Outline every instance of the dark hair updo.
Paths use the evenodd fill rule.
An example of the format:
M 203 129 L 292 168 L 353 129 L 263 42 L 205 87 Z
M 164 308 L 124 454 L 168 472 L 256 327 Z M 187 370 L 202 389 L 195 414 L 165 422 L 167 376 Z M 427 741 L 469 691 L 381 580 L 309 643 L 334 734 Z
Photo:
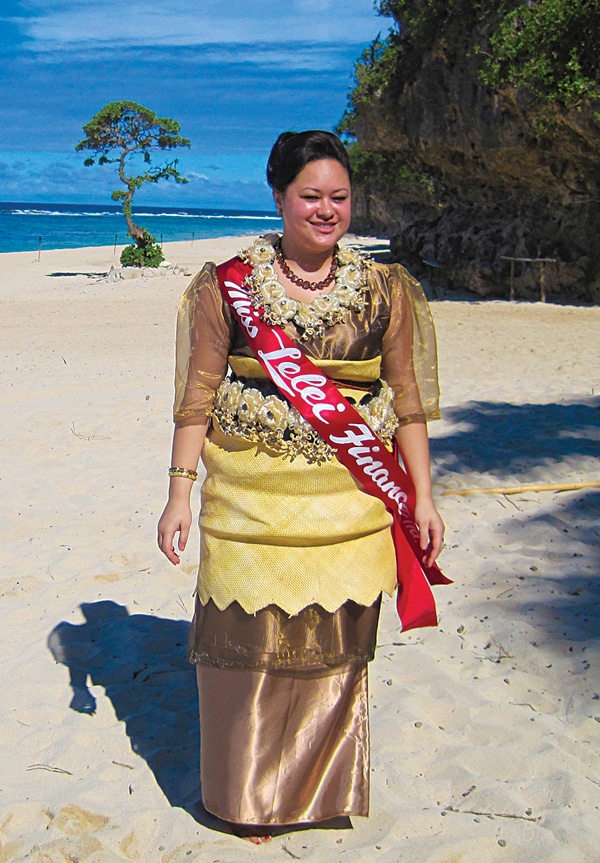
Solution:
M 351 179 L 351 170 L 347 151 L 338 137 L 330 132 L 318 130 L 310 130 L 302 132 L 284 132 L 277 139 L 271 151 L 266 170 L 267 180 L 271 188 L 282 193 L 309 162 L 325 159 L 332 159 L 340 163 L 345 169 Z

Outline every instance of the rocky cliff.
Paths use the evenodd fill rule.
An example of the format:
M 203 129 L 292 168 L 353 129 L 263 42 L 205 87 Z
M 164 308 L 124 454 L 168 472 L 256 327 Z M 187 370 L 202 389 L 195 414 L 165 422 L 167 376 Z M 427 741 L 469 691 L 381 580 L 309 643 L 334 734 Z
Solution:
M 540 276 L 548 298 L 600 302 L 600 125 L 597 118 L 600 103 L 591 101 L 572 107 L 554 105 L 550 112 L 523 89 L 508 87 L 499 92 L 482 83 L 480 73 L 484 59 L 475 47 L 486 43 L 486 26 L 479 22 L 464 41 L 450 50 L 444 37 L 437 38 L 422 55 L 412 75 L 403 71 L 355 101 L 350 126 L 358 142 L 354 155 L 356 170 L 354 231 L 377 233 L 391 238 L 393 254 L 420 276 L 426 274 L 447 286 L 464 287 L 484 296 L 508 296 L 512 284 L 516 297 L 540 297 Z M 544 262 L 511 262 L 506 258 L 551 259 Z

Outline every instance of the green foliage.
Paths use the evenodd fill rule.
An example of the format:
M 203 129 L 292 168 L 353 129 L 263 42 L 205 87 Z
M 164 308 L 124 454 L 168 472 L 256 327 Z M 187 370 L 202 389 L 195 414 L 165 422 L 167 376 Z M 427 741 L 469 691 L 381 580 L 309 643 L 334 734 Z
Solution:
M 374 189 L 385 189 L 386 194 L 406 195 L 410 191 L 412 197 L 420 197 L 424 200 L 430 200 L 434 190 L 432 178 L 425 174 L 412 170 L 407 164 L 400 161 L 395 153 L 381 152 L 373 152 L 363 149 L 359 143 L 352 143 L 349 148 L 349 156 L 354 180 L 360 185 Z
M 421 67 L 424 56 L 439 39 L 443 39 L 445 49 L 450 55 L 464 46 L 481 12 L 481 0 L 377 0 L 375 7 L 380 15 L 394 18 L 397 28 L 390 30 L 385 38 L 377 37 L 356 62 L 354 71 L 355 85 L 349 97 L 349 106 L 339 126 L 340 132 L 353 132 L 355 109 L 363 103 L 369 103 L 374 99 L 400 91 L 403 85 L 412 81 Z
M 527 87 L 531 93 L 544 102 L 556 101 L 568 107 L 576 105 L 589 98 L 600 98 L 600 11 L 598 0 L 531 0 L 508 12 L 490 39 L 489 55 L 486 60 L 482 76 L 483 82 L 498 89 L 506 85 Z
M 345 113 L 338 127 L 338 133 L 348 132 L 352 133 L 354 108 L 361 103 L 370 102 L 374 96 L 379 95 L 387 89 L 395 78 L 398 50 L 397 35 L 391 33 L 386 39 L 376 38 L 372 45 L 365 49 L 355 65 L 354 73 L 355 79 L 355 86 L 349 98 L 350 107 Z
M 157 149 L 172 149 L 179 146 L 190 146 L 190 141 L 179 136 L 180 124 L 171 118 L 159 118 L 156 113 L 133 101 L 110 102 L 103 108 L 83 127 L 86 137 L 76 146 L 76 150 L 90 149 L 94 151 L 99 158 L 99 164 L 120 162 L 124 150 L 126 158 L 135 153 L 141 153 L 146 163 L 151 163 L 151 151 Z M 85 164 L 94 164 L 94 157 L 88 157 Z M 112 155 L 115 150 L 119 155 Z
M 378 0 L 376 7 L 378 14 L 394 18 L 398 26 L 401 39 L 405 44 L 422 52 L 430 49 L 439 38 L 443 37 L 450 46 L 470 32 L 482 11 L 482 0 Z
M 600 5 L 597 0 L 458 0 L 376 0 L 375 7 L 379 14 L 393 18 L 396 25 L 385 38 L 378 37 L 362 54 L 355 65 L 355 86 L 349 97 L 349 108 L 340 125 L 340 131 L 353 131 L 355 110 L 362 104 L 396 94 L 416 77 L 428 52 L 435 48 L 443 51 L 450 60 L 462 51 L 468 54 L 473 41 L 482 43 L 474 50 L 482 55 L 481 81 L 496 90 L 508 86 L 526 87 L 535 98 L 546 104 L 552 102 L 569 107 L 600 96 Z
M 145 229 L 135 225 L 132 219 L 132 199 L 135 192 L 145 183 L 156 183 L 162 180 L 172 179 L 181 184 L 189 182 L 177 170 L 177 158 L 160 166 L 152 166 L 152 152 L 157 151 L 171 150 L 177 147 L 190 147 L 190 141 L 180 136 L 180 123 L 170 118 L 161 118 L 149 109 L 133 101 L 122 101 L 107 103 L 83 128 L 86 137 L 76 145 L 76 151 L 89 150 L 95 154 L 86 158 L 84 162 L 86 166 L 94 165 L 97 159 L 99 165 L 116 164 L 120 181 L 126 186 L 126 191 L 116 190 L 112 192 L 112 199 L 121 202 L 130 234 L 138 247 L 143 248 L 147 245 Z M 130 170 L 141 158 L 143 164 L 149 167 L 141 173 L 133 174 Z
M 164 256 L 161 248 L 147 231 L 145 231 L 148 241 L 144 246 L 133 244 L 127 246 L 121 251 L 120 262 L 123 266 L 129 266 L 157 268 L 164 259 Z

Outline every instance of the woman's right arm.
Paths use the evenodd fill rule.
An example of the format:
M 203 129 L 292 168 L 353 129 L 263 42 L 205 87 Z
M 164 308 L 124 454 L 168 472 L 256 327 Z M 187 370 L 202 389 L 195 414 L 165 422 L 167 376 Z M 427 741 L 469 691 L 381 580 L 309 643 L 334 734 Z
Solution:
M 158 546 L 171 563 L 176 564 L 180 563 L 180 557 L 175 550 L 175 534 L 179 534 L 177 544 L 178 552 L 183 552 L 186 546 L 192 521 L 192 514 L 190 504 L 190 497 L 193 481 L 185 477 L 175 476 L 170 478 L 168 501 L 158 523 Z M 206 423 L 177 426 L 174 431 L 171 462 L 172 467 L 185 468 L 196 471 L 198 465 L 208 426 L 208 419 Z
M 178 313 L 176 352 L 176 390 L 174 410 L 175 427 L 171 460 L 172 467 L 196 470 L 201 455 L 215 393 L 226 372 L 231 335 L 231 321 L 225 317 L 225 305 L 218 285 L 214 264 L 208 263 L 193 280 L 182 297 Z M 168 501 L 158 524 L 158 546 L 172 564 L 178 564 L 181 558 L 175 549 L 175 535 L 179 534 L 176 548 L 181 552 L 185 549 L 192 521 L 190 498 L 193 481 L 184 477 L 170 477 Z

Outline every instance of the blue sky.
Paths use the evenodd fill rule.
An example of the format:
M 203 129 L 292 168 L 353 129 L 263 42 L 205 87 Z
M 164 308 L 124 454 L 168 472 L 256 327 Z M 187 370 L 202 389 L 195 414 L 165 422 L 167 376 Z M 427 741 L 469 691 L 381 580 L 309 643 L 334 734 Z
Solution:
M 74 146 L 83 136 L 82 127 L 107 102 L 129 98 L 181 123 L 181 133 L 192 140 L 192 149 L 179 151 L 180 170 L 191 180 L 186 186 L 166 182 L 142 189 L 135 200 L 148 205 L 271 208 L 270 195 L 263 178 L 268 151 L 278 133 L 286 129 L 333 128 L 344 111 L 355 59 L 379 32 L 386 33 L 391 21 L 377 16 L 371 0 L 128 0 L 2 0 L 0 15 L 0 104 L 3 114 L 0 130 L 0 201 L 103 203 L 118 184 L 111 166 L 83 168 L 83 155 L 74 153 Z

